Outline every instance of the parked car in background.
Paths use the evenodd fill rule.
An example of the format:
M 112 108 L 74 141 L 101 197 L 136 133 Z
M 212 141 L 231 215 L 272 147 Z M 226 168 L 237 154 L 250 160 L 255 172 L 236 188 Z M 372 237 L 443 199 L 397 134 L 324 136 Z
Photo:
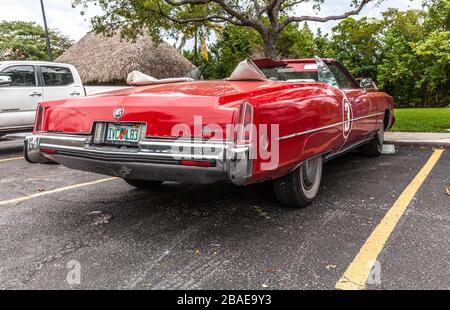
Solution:
M 30 61 L 2 61 L 0 64 L 0 136 L 9 133 L 32 130 L 33 126 L 36 108 L 39 102 L 81 97 L 117 89 L 124 88 L 123 86 L 108 86 L 84 87 L 77 71 L 74 66 L 67 64 L 46 62 Z
M 302 207 L 311 203 L 319 191 L 323 162 L 359 147 L 365 156 L 377 156 L 381 154 L 385 130 L 394 124 L 394 103 L 392 97 L 376 89 L 370 79 L 363 79 L 360 85 L 340 63 L 333 59 L 312 59 L 275 61 L 268 59 L 241 62 L 227 80 L 175 82 L 143 86 L 113 92 L 93 97 L 45 102 L 38 106 L 34 131 L 25 141 L 25 160 L 34 163 L 53 161 L 70 168 L 121 177 L 129 184 L 138 188 L 152 188 L 166 181 L 205 183 L 228 181 L 238 186 L 267 181 L 272 181 L 279 202 L 289 206 Z

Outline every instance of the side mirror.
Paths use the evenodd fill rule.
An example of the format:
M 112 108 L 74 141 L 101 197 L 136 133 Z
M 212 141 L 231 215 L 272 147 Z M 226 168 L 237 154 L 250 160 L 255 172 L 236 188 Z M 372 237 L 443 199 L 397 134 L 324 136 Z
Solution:
M 359 81 L 361 89 L 362 88 L 373 88 L 374 84 L 373 79 L 371 78 L 361 78 Z
M 4 76 L 0 75 L 0 86 L 4 86 L 9 85 L 12 83 L 11 77 L 9 76 Z

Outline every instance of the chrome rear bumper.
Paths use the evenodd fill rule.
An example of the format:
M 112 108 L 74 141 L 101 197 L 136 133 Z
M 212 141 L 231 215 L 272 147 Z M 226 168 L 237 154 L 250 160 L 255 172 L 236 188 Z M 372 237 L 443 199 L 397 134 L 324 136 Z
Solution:
M 179 139 L 175 140 L 163 139 L 146 139 L 142 141 L 135 147 L 100 146 L 92 143 L 92 136 L 86 135 L 46 134 L 34 134 L 26 137 L 24 150 L 26 160 L 32 163 L 40 163 L 52 161 L 59 163 L 69 168 L 131 179 L 190 182 L 195 183 L 211 183 L 219 181 L 230 181 L 237 185 L 245 184 L 250 178 L 252 174 L 252 149 L 251 145 L 236 146 L 231 143 L 222 141 L 204 141 L 196 139 Z

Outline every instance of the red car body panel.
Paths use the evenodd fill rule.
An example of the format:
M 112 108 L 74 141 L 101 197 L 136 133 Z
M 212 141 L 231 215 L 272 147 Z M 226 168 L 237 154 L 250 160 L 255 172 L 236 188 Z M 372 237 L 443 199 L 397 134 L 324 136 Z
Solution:
M 193 130 L 194 116 L 202 116 L 204 124 L 214 123 L 225 125 L 231 122 L 233 113 L 243 100 L 278 91 L 302 88 L 301 84 L 271 82 L 241 81 L 232 82 L 226 81 L 198 81 L 186 83 L 176 83 L 154 86 L 141 87 L 120 91 L 116 91 L 97 96 L 44 103 L 42 104 L 46 109 L 45 121 L 42 131 L 51 132 L 81 133 L 90 134 L 94 121 L 115 121 L 112 111 L 115 107 L 123 107 L 126 112 L 121 121 L 144 122 L 148 124 L 146 136 L 152 136 L 169 137 L 174 124 L 184 123 L 189 124 Z
M 246 184 L 279 178 L 298 166 L 302 161 L 318 155 L 338 153 L 342 150 L 372 136 L 385 122 L 385 126 L 393 126 L 393 98 L 377 90 L 368 91 L 356 85 L 351 89 L 340 90 L 321 83 L 300 83 L 265 81 L 198 81 L 138 87 L 85 98 L 42 103 L 45 110 L 41 132 L 47 132 L 92 135 L 94 122 L 116 122 L 112 111 L 118 107 L 123 107 L 125 112 L 120 122 L 147 123 L 145 136 L 163 138 L 174 137 L 172 130 L 175 125 L 182 123 L 187 124 L 195 135 L 207 138 L 201 131 L 195 130 L 194 117 L 201 116 L 203 125 L 217 124 L 225 130 L 227 125 L 235 123 L 241 102 L 248 101 L 254 108 L 254 124 L 279 124 L 279 162 L 277 168 L 270 170 L 262 169 L 262 164 L 268 161 L 257 157 L 253 162 L 251 178 Z M 282 62 L 301 69 L 305 63 L 315 63 L 314 58 L 304 60 L 286 60 Z M 345 104 L 346 97 L 351 107 L 347 112 Z M 330 64 L 334 60 L 324 60 Z M 353 85 L 355 80 L 351 77 Z M 347 71 L 342 72 L 349 75 Z

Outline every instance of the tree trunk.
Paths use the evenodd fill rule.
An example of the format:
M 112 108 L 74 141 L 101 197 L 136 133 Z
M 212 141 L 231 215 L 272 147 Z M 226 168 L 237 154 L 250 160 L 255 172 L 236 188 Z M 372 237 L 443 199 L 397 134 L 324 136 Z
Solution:
M 273 59 L 277 58 L 276 57 L 276 37 L 274 34 L 270 34 L 265 38 L 263 39 L 264 45 L 264 51 L 265 57 Z

